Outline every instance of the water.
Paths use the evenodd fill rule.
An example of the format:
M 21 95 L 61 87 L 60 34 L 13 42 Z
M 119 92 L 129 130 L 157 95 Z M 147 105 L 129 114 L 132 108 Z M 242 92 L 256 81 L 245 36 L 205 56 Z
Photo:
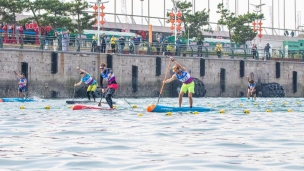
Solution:
M 195 106 L 209 106 L 217 110 L 212 112 L 195 114 L 187 113 L 173 113 L 171 117 L 165 113 L 149 113 L 145 111 L 147 106 L 156 102 L 157 98 L 149 98 L 145 99 L 126 99 L 132 106 L 136 104 L 137 108 L 133 108 L 123 99 L 115 99 L 118 110 L 110 111 L 72 111 L 64 100 L 48 100 L 44 102 L 30 103 L 0 103 L 0 170 L 149 170 L 304 170 L 304 115 L 303 110 L 304 99 L 283 98 L 279 99 L 258 99 L 257 103 L 229 98 L 198 98 L 194 99 Z M 177 99 L 165 98 L 159 102 L 163 105 L 176 105 Z M 183 105 L 189 105 L 185 97 Z M 250 110 L 250 114 L 244 114 L 244 110 Z M 48 105 L 52 108 L 48 110 L 43 108 Z M 219 113 L 220 109 L 225 111 L 224 115 Z M 20 106 L 24 106 L 26 108 L 21 111 Z M 266 112 L 269 108 L 273 112 Z M 138 116 L 141 112 L 142 116 Z

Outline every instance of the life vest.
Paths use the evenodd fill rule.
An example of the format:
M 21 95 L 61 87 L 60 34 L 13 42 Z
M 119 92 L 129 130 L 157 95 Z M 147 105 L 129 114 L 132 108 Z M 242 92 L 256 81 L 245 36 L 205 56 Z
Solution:
M 180 81 L 187 84 L 191 83 L 193 80 L 193 76 L 192 78 L 188 72 L 183 72 L 185 71 L 180 70 L 181 75 L 177 74 L 176 73 L 176 78 Z
M 105 69 L 106 72 L 101 72 L 101 77 L 105 79 L 108 83 L 109 84 L 110 84 L 116 80 L 116 78 L 113 72 L 111 75 L 111 77 L 107 76 L 109 75 L 109 72 L 110 68 L 106 68 L 106 71 Z
M 23 82 L 27 82 L 27 79 L 25 77 L 23 80 L 22 76 L 19 81 L 20 83 Z M 22 84 L 19 84 L 19 87 L 24 88 L 22 87 L 26 87 L 26 83 Z
M 96 83 L 96 81 L 88 74 L 87 74 L 81 79 L 83 83 L 84 82 L 87 86 L 88 84 L 88 86 Z

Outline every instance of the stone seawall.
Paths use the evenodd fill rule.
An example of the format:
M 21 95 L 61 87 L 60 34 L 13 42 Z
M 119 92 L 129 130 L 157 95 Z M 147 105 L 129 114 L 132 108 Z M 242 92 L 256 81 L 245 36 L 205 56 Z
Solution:
M 156 64 L 156 56 L 127 55 L 87 53 L 63 53 L 59 52 L 57 62 L 57 73 L 52 73 L 52 51 L 45 51 L 9 49 L 0 49 L 0 69 L 2 73 L 0 80 L 0 97 L 11 97 L 16 96 L 18 78 L 13 74 L 13 70 L 21 72 L 23 68 L 20 63 L 27 63 L 28 85 L 29 95 L 50 98 L 55 91 L 58 98 L 68 98 L 72 97 L 74 88 L 73 84 L 80 81 L 79 73 L 76 69 L 78 66 L 91 74 L 99 82 L 99 65 L 103 62 L 112 62 L 112 66 L 119 84 L 119 88 L 116 93 L 116 97 L 154 97 L 158 96 L 170 58 L 161 56 L 161 72 L 159 76 L 156 76 L 157 65 Z M 205 75 L 201 76 L 201 65 L 200 58 L 179 57 L 175 60 L 187 68 L 193 77 L 197 78 L 204 83 L 207 97 L 239 97 L 240 92 L 246 93 L 247 89 L 247 75 L 254 74 L 254 79 L 260 83 L 270 83 L 275 82 L 281 84 L 285 90 L 286 97 L 302 97 L 304 94 L 303 85 L 304 63 L 296 62 L 280 62 L 280 77 L 276 78 L 276 61 L 254 61 L 250 59 L 244 61 L 244 77 L 240 77 L 240 60 L 226 59 L 215 59 L 205 58 Z M 163 96 L 170 96 L 173 86 L 166 83 Z M 132 66 L 138 66 L 137 81 L 132 80 Z M 294 92 L 293 79 L 293 71 L 297 71 L 297 92 Z M 221 79 L 221 70 L 225 69 L 225 80 Z M 172 73 L 171 68 L 167 77 L 171 77 Z M 138 86 L 136 92 L 133 91 L 136 84 Z

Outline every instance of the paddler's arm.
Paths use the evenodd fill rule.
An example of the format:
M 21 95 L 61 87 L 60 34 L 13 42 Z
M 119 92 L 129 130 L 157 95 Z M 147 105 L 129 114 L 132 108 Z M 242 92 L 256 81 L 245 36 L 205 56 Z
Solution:
M 188 70 L 186 68 L 182 66 L 177 62 L 175 61 L 173 57 L 170 57 L 170 59 L 174 64 L 175 62 L 175 65 L 181 69 L 181 70 L 186 72 Z
M 174 80 L 176 79 L 176 75 L 174 73 L 174 76 L 173 74 L 171 78 L 164 81 L 164 83 L 169 83 Z
M 89 74 L 84 70 L 83 70 L 78 67 L 76 68 L 78 69 L 85 74 Z
M 17 77 L 21 77 L 21 75 L 19 75 L 15 70 L 14 72 Z
M 74 85 L 74 86 L 78 86 L 82 84 L 82 81 L 79 82 L 75 84 Z

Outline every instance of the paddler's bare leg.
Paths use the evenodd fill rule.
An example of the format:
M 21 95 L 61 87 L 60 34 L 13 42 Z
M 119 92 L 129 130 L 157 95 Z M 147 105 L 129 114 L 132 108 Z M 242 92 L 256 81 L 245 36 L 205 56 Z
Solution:
M 192 97 L 193 93 L 188 92 L 188 95 L 190 107 L 191 109 L 193 105 L 193 98 Z
M 179 107 L 181 107 L 183 95 L 184 95 L 184 92 L 180 91 L 179 96 Z

